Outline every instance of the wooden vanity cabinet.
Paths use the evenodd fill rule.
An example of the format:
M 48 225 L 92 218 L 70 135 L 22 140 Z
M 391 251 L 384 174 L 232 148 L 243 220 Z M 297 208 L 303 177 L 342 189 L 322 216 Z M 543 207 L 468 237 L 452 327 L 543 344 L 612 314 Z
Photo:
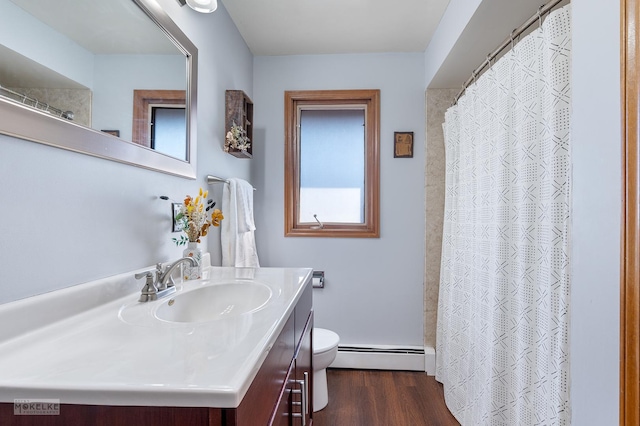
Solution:
M 277 407 L 273 414 L 273 418 L 269 424 L 271 426 L 308 426 L 312 425 L 312 414 L 313 410 L 312 401 L 312 370 L 311 365 L 312 355 L 310 344 L 313 319 L 311 314 L 302 335 L 296 356 L 290 366 L 279 398 Z
M 269 353 L 238 408 L 234 409 L 223 409 L 223 426 L 268 425 L 272 423 L 274 408 L 278 405 L 278 401 L 288 374 L 290 364 L 294 356 L 295 348 L 293 337 L 294 333 L 294 316 L 291 315 L 279 337 Z
M 266 358 L 239 406 L 235 408 L 180 407 L 156 407 L 88 405 L 64 404 L 60 406 L 60 414 L 51 416 L 14 416 L 12 403 L 0 403 L 0 425 L 5 426 L 129 426 L 134 424 L 139 426 L 312 426 L 312 375 L 312 334 L 313 322 L 312 299 L 312 287 L 310 282 Z M 306 402 L 304 413 L 302 404 L 303 394 Z
M 299 342 L 298 351 L 294 360 L 295 368 L 295 379 L 294 386 L 298 386 L 299 393 L 293 392 L 294 399 L 293 406 L 291 411 L 293 420 L 292 424 L 306 426 L 312 425 L 313 401 L 313 373 L 312 362 L 313 358 L 312 345 L 313 317 L 313 313 L 311 313 L 303 333 Z M 300 405 L 295 404 L 298 400 L 295 396 L 300 396 Z M 297 423 L 297 418 L 305 420 Z M 296 407 L 300 407 L 299 412 Z M 299 417 L 297 413 L 301 413 Z
M 295 320 L 294 337 L 296 344 L 296 350 L 292 365 L 292 380 L 290 380 L 292 406 L 290 412 L 293 420 L 291 424 L 295 426 L 308 426 L 312 424 L 313 398 L 312 392 L 313 388 L 313 356 L 312 343 L 313 321 L 312 298 L 312 287 L 310 284 L 303 294 L 298 304 L 294 313 Z
M 312 402 L 313 377 L 312 360 L 312 334 L 313 322 L 312 299 L 312 286 L 308 285 L 275 344 L 257 375 L 252 385 L 238 408 L 223 410 L 223 426 L 256 426 L 260 425 L 277 426 L 312 426 L 313 407 Z

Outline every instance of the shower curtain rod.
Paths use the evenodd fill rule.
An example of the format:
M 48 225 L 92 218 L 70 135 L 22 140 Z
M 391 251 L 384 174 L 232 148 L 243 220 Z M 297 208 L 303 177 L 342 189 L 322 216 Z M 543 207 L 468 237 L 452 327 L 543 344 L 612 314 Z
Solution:
M 462 87 L 461 91 L 457 94 L 452 105 L 455 105 L 466 90 L 469 85 L 477 79 L 486 66 L 490 65 L 493 60 L 507 47 L 510 45 L 513 47 L 516 38 L 519 36 L 537 21 L 541 24 L 542 19 L 545 14 L 549 12 L 558 5 L 567 0 L 553 0 L 539 7 L 537 13 L 535 14 L 519 27 L 513 30 L 510 35 L 501 45 L 488 55 L 484 62 L 479 67 L 474 70 L 468 80 L 466 80 Z
M 73 111 L 64 111 L 60 109 L 54 107 L 46 103 L 42 102 L 35 98 L 30 97 L 26 95 L 12 90 L 7 88 L 0 85 L 0 90 L 8 93 L 12 95 L 23 99 L 19 100 L 17 99 L 13 99 L 22 103 L 22 104 L 34 107 L 35 109 L 46 112 L 52 113 L 62 118 L 72 121 L 74 116 Z M 34 104 L 30 105 L 27 102 Z

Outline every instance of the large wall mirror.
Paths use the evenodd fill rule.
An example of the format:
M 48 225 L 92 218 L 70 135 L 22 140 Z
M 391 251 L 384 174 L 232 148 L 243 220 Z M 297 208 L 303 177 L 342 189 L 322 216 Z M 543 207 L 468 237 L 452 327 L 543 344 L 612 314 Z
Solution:
M 54 1 L 0 0 L 0 133 L 28 140 L 180 176 L 195 178 L 196 135 L 197 49 L 187 37 L 154 0 L 58 0 Z M 153 93 L 154 97 L 140 109 L 138 93 Z

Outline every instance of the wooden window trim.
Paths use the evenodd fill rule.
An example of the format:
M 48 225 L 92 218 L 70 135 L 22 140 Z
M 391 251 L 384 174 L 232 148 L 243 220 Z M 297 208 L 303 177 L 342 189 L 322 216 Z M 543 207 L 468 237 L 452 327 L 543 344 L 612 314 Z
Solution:
M 640 35 L 637 30 L 637 26 L 640 22 L 640 13 L 638 0 L 621 0 L 621 92 L 622 128 L 623 202 L 622 206 L 621 271 L 620 363 L 620 426 L 640 425 L 640 216 L 640 185 L 639 180 L 640 168 L 638 118 L 640 99 Z
M 285 237 L 293 236 L 310 237 L 348 237 L 379 238 L 379 176 L 380 114 L 380 90 L 321 90 L 319 91 L 285 91 L 285 98 L 285 210 Z M 316 224 L 298 223 L 300 176 L 300 155 L 296 116 L 298 107 L 305 105 L 351 105 L 355 103 L 366 105 L 365 122 L 365 151 L 365 224 L 349 224 L 325 223 L 323 229 L 316 229 Z
M 140 145 L 150 148 L 151 143 L 149 123 L 150 122 L 149 109 L 150 104 L 186 105 L 186 92 L 183 90 L 134 90 L 133 120 L 132 141 Z

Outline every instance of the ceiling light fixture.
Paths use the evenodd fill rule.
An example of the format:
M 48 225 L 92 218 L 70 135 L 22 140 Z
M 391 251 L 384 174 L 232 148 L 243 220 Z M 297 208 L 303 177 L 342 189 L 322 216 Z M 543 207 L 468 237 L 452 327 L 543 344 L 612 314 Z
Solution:
M 204 13 L 210 13 L 214 12 L 217 8 L 217 0 L 178 0 L 181 6 L 187 5 L 191 8 L 199 12 Z

